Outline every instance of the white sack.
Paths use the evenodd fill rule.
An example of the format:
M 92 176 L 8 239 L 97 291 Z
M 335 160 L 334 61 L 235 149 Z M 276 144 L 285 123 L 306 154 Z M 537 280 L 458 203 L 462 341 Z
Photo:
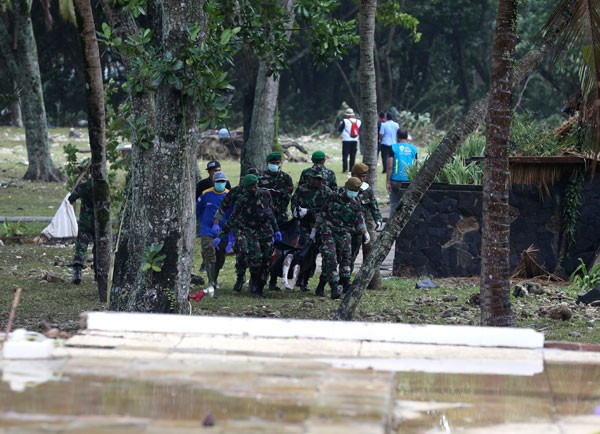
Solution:
M 70 192 L 63 200 L 59 208 L 55 214 L 51 222 L 41 233 L 48 239 L 57 238 L 74 238 L 77 236 L 78 226 L 74 208 L 68 200 Z

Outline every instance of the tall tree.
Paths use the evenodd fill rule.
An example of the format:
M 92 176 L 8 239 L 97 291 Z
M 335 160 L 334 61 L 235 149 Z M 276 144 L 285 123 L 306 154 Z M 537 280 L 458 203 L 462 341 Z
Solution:
M 31 2 L 27 0 L 14 0 L 9 3 L 13 8 L 2 13 L 0 17 L 0 51 L 5 60 L 13 78 L 17 83 L 20 90 L 22 115 L 25 128 L 26 143 L 28 159 L 28 167 L 23 179 L 37 181 L 60 182 L 64 180 L 64 176 L 53 163 L 49 149 L 47 123 L 36 45 L 31 18 Z
M 81 39 L 81 46 L 85 63 L 86 87 L 88 102 L 88 126 L 91 154 L 91 172 L 95 222 L 95 271 L 100 301 L 107 301 L 108 278 L 112 259 L 112 228 L 111 209 L 108 177 L 107 173 L 105 112 L 104 105 L 104 90 L 101 65 L 93 13 L 90 0 L 74 0 L 74 6 Z
M 500 0 L 498 6 L 491 72 L 492 77 L 488 109 L 487 138 L 484 162 L 483 196 L 482 209 L 482 235 L 480 289 L 481 324 L 488 326 L 513 326 L 514 320 L 510 300 L 510 225 L 509 200 L 510 187 L 509 176 L 508 145 L 512 115 L 512 89 L 513 55 L 517 38 L 517 0 Z
M 343 299 L 335 316 L 336 319 L 347 320 L 351 319 L 364 293 L 366 287 L 393 244 L 412 215 L 419 202 L 441 169 L 452 157 L 467 136 L 478 128 L 485 119 L 488 105 L 488 95 L 472 105 L 471 109 L 451 128 L 431 155 L 424 164 L 413 182 L 409 186 L 399 202 L 391 220 L 386 226 L 375 243 L 372 252 L 363 264 L 352 283 L 351 288 Z M 524 56 L 518 63 L 515 69 L 511 84 L 513 87 L 524 79 L 544 58 L 554 45 L 564 27 L 572 15 L 575 0 L 571 0 L 569 7 L 564 8 L 547 30 L 541 43 Z
M 225 78 L 216 63 L 228 56 L 225 48 L 232 33 L 221 35 L 221 44 L 207 44 L 207 21 L 203 1 L 185 2 L 174 0 L 149 0 L 142 11 L 128 3 L 101 2 L 113 28 L 103 25 L 104 38 L 121 52 L 128 71 L 127 87 L 130 93 L 132 148 L 132 158 L 123 213 L 120 225 L 109 305 L 112 310 L 154 312 L 181 312 L 187 309 L 195 235 L 195 219 L 194 215 L 196 144 L 191 135 L 194 127 L 199 123 L 201 111 L 209 99 L 214 109 L 218 99 L 209 84 L 222 89 Z
M 374 34 L 375 36 L 375 18 L 377 6 L 377 0 L 361 0 L 359 7 L 360 67 L 361 112 L 362 116 L 361 133 L 361 143 L 363 147 L 363 162 L 368 165 L 369 169 L 367 180 L 371 186 L 377 186 L 377 145 L 378 139 L 377 122 L 378 116 L 376 87 Z M 377 289 L 380 285 L 380 274 L 377 269 L 371 282 L 371 286 Z M 363 249 L 363 255 L 367 256 L 371 249 L 371 245 L 365 245 Z M 370 233 L 372 240 L 374 234 Z
M 241 175 L 245 175 L 250 167 L 264 168 L 267 154 L 271 151 L 275 141 L 275 122 L 277 102 L 279 93 L 279 72 L 269 70 L 269 65 L 265 60 L 260 60 L 257 73 L 252 115 L 249 134 L 242 153 Z M 295 0 L 281 0 L 281 7 L 288 19 L 283 22 L 285 28 L 284 32 L 285 42 L 289 40 L 291 33 L 291 28 L 294 22 L 294 8 Z

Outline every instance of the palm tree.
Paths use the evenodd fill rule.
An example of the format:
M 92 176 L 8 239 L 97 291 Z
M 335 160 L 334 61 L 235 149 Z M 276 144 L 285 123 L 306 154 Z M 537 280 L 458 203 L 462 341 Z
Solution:
M 94 204 L 95 225 L 95 269 L 100 301 L 106 301 L 109 283 L 108 278 L 112 255 L 112 230 L 109 185 L 107 171 L 106 146 L 106 135 L 104 101 L 104 91 L 100 58 L 92 8 L 90 0 L 75 0 L 74 4 L 81 40 L 86 75 L 88 108 L 88 125 L 91 154 L 91 172 L 93 183 L 92 191 Z
M 499 0 L 492 58 L 492 76 L 488 109 L 487 138 L 484 166 L 482 222 L 481 273 L 480 277 L 481 305 L 481 324 L 491 326 L 512 326 L 514 322 L 510 301 L 510 239 L 508 143 L 512 116 L 512 84 L 513 56 L 517 38 L 516 32 L 517 0 Z

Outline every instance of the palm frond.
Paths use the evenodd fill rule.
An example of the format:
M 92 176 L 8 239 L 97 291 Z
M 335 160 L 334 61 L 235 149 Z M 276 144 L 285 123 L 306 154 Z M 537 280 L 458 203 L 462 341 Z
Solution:
M 579 51 L 582 61 L 579 71 L 580 82 L 584 103 L 582 119 L 591 126 L 589 135 L 586 141 L 587 148 L 596 152 L 600 152 L 600 91 L 598 83 L 600 82 L 600 0 L 562 0 L 550 16 L 544 27 L 544 32 L 549 30 L 558 18 L 569 13 L 569 19 L 559 35 L 555 51 L 555 60 L 567 53 Z

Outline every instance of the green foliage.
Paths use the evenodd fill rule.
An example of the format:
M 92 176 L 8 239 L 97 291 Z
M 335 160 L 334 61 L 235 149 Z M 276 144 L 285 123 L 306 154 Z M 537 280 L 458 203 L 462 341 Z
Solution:
M 570 279 L 577 288 L 579 290 L 584 291 L 588 291 L 599 285 L 600 285 L 600 262 L 594 264 L 592 268 L 588 272 L 585 262 L 580 258 L 578 258 L 580 264 L 574 271 L 571 275 Z
M 158 272 L 162 271 L 162 266 L 166 255 L 162 254 L 163 255 L 159 254 L 163 247 L 163 243 L 154 243 L 143 252 L 143 253 L 139 255 L 143 261 L 141 266 L 141 270 L 148 275 L 151 276 L 153 272 Z
M 66 188 L 70 191 L 73 187 L 79 175 L 77 156 L 78 148 L 74 145 L 70 143 L 63 146 L 63 150 L 66 156 L 66 160 L 65 171 L 67 178 L 66 184 Z
M 383 1 L 385 2 L 378 3 L 376 15 L 377 22 L 385 26 L 396 25 L 400 26 L 409 31 L 410 37 L 413 42 L 420 42 L 423 33 L 417 32 L 417 30 L 420 21 L 412 15 L 402 12 L 401 5 L 399 2 L 393 1 Z
M 562 154 L 563 146 L 559 139 L 551 128 L 535 120 L 530 113 L 519 114 L 515 113 L 511 124 L 510 145 L 510 156 L 554 156 Z
M 435 178 L 435 182 L 454 184 L 477 185 L 481 185 L 483 181 L 483 168 L 479 161 L 468 161 L 470 158 L 483 156 L 485 151 L 485 137 L 477 133 L 473 133 L 467 137 L 465 141 L 457 151 L 452 160 L 445 165 Z M 428 156 L 432 153 L 440 142 L 432 143 L 428 146 Z M 413 167 L 409 173 L 409 179 L 416 175 L 417 170 Z
M 6 217 L 3 224 L 3 236 L 8 237 L 14 237 L 23 236 L 25 228 L 21 221 L 9 223 Z
M 573 244 L 575 240 L 577 220 L 579 216 L 582 203 L 582 194 L 584 178 L 582 173 L 579 171 L 574 171 L 571 175 L 566 189 L 563 204 L 563 214 L 565 221 L 565 233 L 567 244 L 567 248 Z

